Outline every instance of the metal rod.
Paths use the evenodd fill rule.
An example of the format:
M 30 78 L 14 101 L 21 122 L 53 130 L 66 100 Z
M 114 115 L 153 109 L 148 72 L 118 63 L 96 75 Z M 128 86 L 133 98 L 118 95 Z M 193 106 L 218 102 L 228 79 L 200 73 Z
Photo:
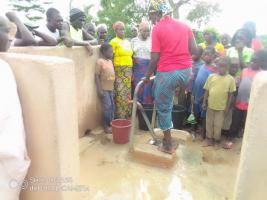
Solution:
M 155 126 L 156 116 L 156 107 L 154 103 L 152 117 L 151 126 L 154 131 Z
M 133 101 L 132 116 L 131 123 L 132 127 L 131 125 L 130 138 L 130 149 L 133 149 L 134 145 L 134 134 L 136 130 L 135 124 L 136 116 L 137 106 L 137 102 L 138 92 L 140 88 L 144 82 L 142 79 L 137 85 L 134 92 Z M 149 80 L 152 80 L 156 77 L 154 76 L 149 78 L 151 79 Z
M 142 115 L 148 128 L 151 135 L 153 139 L 153 140 L 157 140 L 158 139 L 155 134 L 153 129 L 145 112 L 143 106 L 138 102 L 137 101 L 138 106 L 140 109 Z

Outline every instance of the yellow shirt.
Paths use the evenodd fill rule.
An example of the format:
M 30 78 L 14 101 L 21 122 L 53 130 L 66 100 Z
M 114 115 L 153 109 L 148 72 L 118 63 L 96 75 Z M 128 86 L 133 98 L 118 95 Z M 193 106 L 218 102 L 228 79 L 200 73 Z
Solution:
M 133 65 L 132 57 L 133 53 L 131 46 L 131 43 L 127 40 L 126 39 L 122 40 L 121 38 L 116 37 L 110 41 L 110 45 L 113 47 L 114 55 L 114 66 L 125 66 L 132 67 Z
M 228 74 L 224 76 L 222 76 L 217 74 L 213 74 L 209 76 L 204 86 L 204 89 L 209 91 L 208 102 L 208 107 L 211 109 L 220 111 L 225 110 L 227 103 L 228 99 L 228 95 L 236 90 L 236 86 L 234 78 Z
M 69 31 L 70 35 L 70 36 L 73 40 L 81 42 L 82 40 L 83 42 L 83 34 L 82 29 L 76 30 L 75 27 L 74 29 L 72 25 L 70 25 L 70 33 Z
M 220 43 L 216 43 L 214 47 L 217 52 L 222 55 L 223 53 L 224 55 L 224 46 Z M 198 44 L 204 49 L 207 47 L 206 43 L 203 42 L 203 43 Z

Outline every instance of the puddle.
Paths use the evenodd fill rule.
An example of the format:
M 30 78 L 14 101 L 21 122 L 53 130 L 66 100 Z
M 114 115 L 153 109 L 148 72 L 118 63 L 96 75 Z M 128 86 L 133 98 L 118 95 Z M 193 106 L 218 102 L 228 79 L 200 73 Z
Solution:
M 90 188 L 88 193 L 81 194 L 83 200 L 121 200 L 192 200 L 221 200 L 232 199 L 233 192 L 237 168 L 239 160 L 239 155 L 235 150 L 240 148 L 240 142 L 236 145 L 235 149 L 228 151 L 221 149 L 217 150 L 201 147 L 201 142 L 196 141 L 189 144 L 180 145 L 177 152 L 178 157 L 178 161 L 173 168 L 169 169 L 148 166 L 131 160 L 128 153 L 129 148 L 128 145 L 117 145 L 112 143 L 112 137 L 108 136 L 104 136 L 95 141 L 89 148 L 80 155 L 81 169 L 81 184 L 87 185 Z M 145 141 L 149 138 L 148 134 L 141 134 L 135 137 L 139 141 Z

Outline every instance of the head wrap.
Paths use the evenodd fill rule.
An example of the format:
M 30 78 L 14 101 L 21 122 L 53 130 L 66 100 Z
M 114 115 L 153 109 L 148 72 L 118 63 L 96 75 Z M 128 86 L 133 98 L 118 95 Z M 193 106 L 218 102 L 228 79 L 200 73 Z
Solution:
M 172 9 L 168 1 L 166 0 L 151 0 L 149 8 L 149 12 L 162 12 L 163 15 L 166 15 L 171 13 L 172 11 Z
M 114 31 L 115 30 L 119 28 L 118 27 L 124 26 L 124 23 L 120 21 L 118 21 L 114 23 L 112 27 Z
M 70 10 L 70 21 L 74 21 L 81 17 L 85 17 L 85 13 L 81 10 L 77 8 L 74 8 Z

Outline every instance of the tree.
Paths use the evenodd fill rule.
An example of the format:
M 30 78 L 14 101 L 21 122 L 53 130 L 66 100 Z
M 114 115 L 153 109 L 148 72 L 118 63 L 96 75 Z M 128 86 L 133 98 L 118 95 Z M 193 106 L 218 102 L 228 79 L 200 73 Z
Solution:
M 94 18 L 90 13 L 91 9 L 93 8 L 93 4 L 89 4 L 91 5 L 88 5 L 84 7 L 84 11 L 86 16 L 86 20 L 85 18 L 86 23 L 92 23 L 95 19 Z
M 212 4 L 207 2 L 202 1 L 195 5 L 195 6 L 189 13 L 187 17 L 187 19 L 193 23 L 196 23 L 199 28 L 204 24 L 207 24 L 210 20 L 215 14 L 220 12 L 220 9 L 218 3 L 216 3 Z
M 117 21 L 122 21 L 125 23 L 126 27 L 126 35 L 129 35 L 130 27 L 131 26 L 140 23 L 143 17 L 145 17 L 147 14 L 145 7 L 133 0 L 100 0 L 100 4 L 102 8 L 103 9 L 98 12 L 98 19 L 99 17 L 98 23 L 104 23 L 108 26 L 109 32 L 109 33 L 113 33 L 112 28 L 112 24 Z
M 21 13 L 22 12 L 28 19 L 32 21 L 36 21 L 42 19 L 45 12 L 45 8 L 44 7 L 51 4 L 52 2 L 48 0 L 44 1 L 36 0 L 9 0 L 9 5 L 12 6 L 13 10 Z
M 193 23 L 196 23 L 199 27 L 203 24 L 205 24 L 210 21 L 210 20 L 215 14 L 220 12 L 220 10 L 219 3 L 213 3 L 201 0 L 180 0 L 176 2 L 174 1 L 176 0 L 168 0 L 173 10 L 173 17 L 179 19 L 180 17 L 180 12 L 181 7 L 188 5 L 189 5 L 191 9 L 190 10 L 186 18 Z

